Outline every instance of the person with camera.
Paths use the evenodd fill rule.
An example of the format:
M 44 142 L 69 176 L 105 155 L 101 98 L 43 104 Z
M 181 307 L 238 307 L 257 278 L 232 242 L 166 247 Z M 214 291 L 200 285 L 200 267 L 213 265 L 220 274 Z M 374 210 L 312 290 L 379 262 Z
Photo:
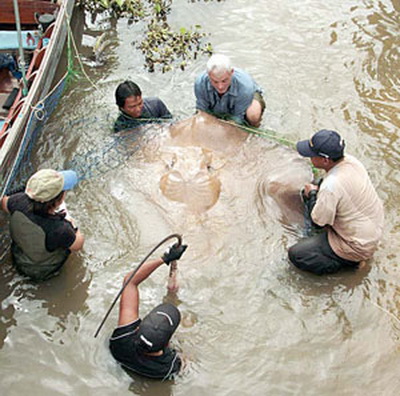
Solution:
M 13 263 L 19 272 L 35 281 L 45 280 L 57 274 L 64 264 L 72 251 L 78 251 L 83 247 L 84 237 L 71 218 L 67 215 L 64 202 L 67 191 L 72 189 L 78 182 L 77 174 L 73 170 L 59 171 L 51 169 L 42 169 L 31 176 L 28 181 L 24 192 L 20 192 L 9 196 L 4 196 L 1 201 L 2 210 L 10 214 L 10 231 L 12 242 L 11 248 Z

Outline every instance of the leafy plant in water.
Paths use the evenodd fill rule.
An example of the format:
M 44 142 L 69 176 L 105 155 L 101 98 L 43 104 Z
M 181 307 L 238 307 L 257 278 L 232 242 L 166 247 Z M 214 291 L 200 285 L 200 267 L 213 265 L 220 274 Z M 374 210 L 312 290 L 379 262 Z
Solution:
M 171 10 L 172 0 L 150 0 L 150 2 L 154 3 L 154 6 L 153 11 L 156 18 L 166 20 L 167 14 L 169 14 Z
M 195 26 L 195 30 L 189 30 L 182 28 L 177 32 L 172 30 L 166 21 L 160 21 L 152 19 L 149 24 L 145 37 L 138 46 L 144 54 L 147 67 L 150 72 L 154 71 L 157 64 L 161 67 L 162 72 L 166 72 L 172 69 L 173 62 L 177 63 L 183 71 L 187 65 L 188 60 L 197 58 L 198 54 L 212 54 L 212 47 L 210 43 L 202 44 L 202 39 L 206 34 L 198 31 L 201 27 L 198 25 Z
M 113 16 L 117 17 L 123 17 L 125 16 L 130 18 L 134 21 L 138 21 L 146 17 L 146 11 L 142 0 L 77 0 L 77 4 L 83 7 L 90 12 L 100 12 L 109 11 Z
M 167 18 L 171 10 L 172 0 L 78 0 L 78 3 L 91 12 L 102 12 L 106 11 L 111 12 L 114 17 L 121 17 L 125 16 L 130 18 L 130 22 L 147 21 L 147 31 L 144 38 L 137 45 L 144 55 L 147 69 L 151 72 L 155 71 L 156 66 L 160 67 L 163 73 L 172 70 L 174 64 L 184 70 L 188 63 L 192 59 L 196 59 L 199 54 L 206 54 L 210 55 L 213 51 L 211 43 L 203 43 L 203 39 L 207 34 L 200 31 L 201 26 L 197 25 L 193 28 L 188 29 L 184 27 L 180 28 L 179 31 L 173 31 L 168 23 Z

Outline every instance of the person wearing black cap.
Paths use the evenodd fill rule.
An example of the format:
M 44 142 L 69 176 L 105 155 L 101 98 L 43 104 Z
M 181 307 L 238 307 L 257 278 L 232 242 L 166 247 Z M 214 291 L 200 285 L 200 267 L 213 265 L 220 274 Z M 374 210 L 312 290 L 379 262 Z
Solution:
M 70 252 L 79 250 L 83 247 L 84 236 L 73 223 L 65 211 L 61 212 L 67 190 L 71 190 L 78 182 L 77 174 L 73 170 L 59 171 L 48 169 L 41 169 L 29 178 L 24 192 L 18 193 L 3 197 L 1 203 L 2 209 L 11 215 L 10 220 L 10 231 L 12 242 L 11 249 L 13 262 L 19 272 L 36 281 L 44 280 L 57 274 L 69 256 Z
M 310 140 L 298 141 L 297 146 L 298 153 L 305 157 L 310 157 L 312 163 L 315 167 L 326 171 L 326 175 L 320 186 L 309 184 L 305 185 L 303 192 L 312 221 L 317 226 L 324 228 L 323 232 L 317 235 L 299 242 L 290 248 L 288 253 L 290 261 L 299 269 L 319 274 L 334 273 L 342 269 L 351 268 L 357 269 L 360 262 L 371 258 L 376 250 L 383 231 L 384 216 L 383 205 L 373 186 L 366 170 L 360 161 L 349 155 L 344 155 L 345 142 L 337 132 L 330 130 L 319 130 Z
M 145 377 L 160 379 L 168 379 L 174 374 L 178 373 L 183 363 L 177 352 L 168 346 L 170 339 L 180 323 L 181 316 L 179 310 L 173 305 L 169 303 L 160 304 L 141 320 L 139 316 L 139 296 L 138 285 L 147 278 L 159 267 L 164 263 L 168 265 L 173 261 L 179 260 L 186 249 L 188 245 L 173 245 L 161 258 L 145 262 L 126 286 L 121 296 L 118 326 L 113 332 L 110 341 L 110 350 L 114 358 L 125 368 Z M 125 277 L 123 284 L 127 282 L 132 273 L 128 273 Z

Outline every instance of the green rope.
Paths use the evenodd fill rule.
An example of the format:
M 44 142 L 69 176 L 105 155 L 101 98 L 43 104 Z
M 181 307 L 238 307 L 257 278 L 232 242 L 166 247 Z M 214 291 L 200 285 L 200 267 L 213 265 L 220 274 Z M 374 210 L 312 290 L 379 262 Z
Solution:
M 272 130 L 258 128 L 251 126 L 247 125 L 239 124 L 232 120 L 228 114 L 224 118 L 216 117 L 216 115 L 211 112 L 206 112 L 217 118 L 222 122 L 238 128 L 248 133 L 253 134 L 257 136 L 271 140 L 287 147 L 291 149 L 296 149 L 296 143 L 290 140 L 277 135 L 277 132 Z M 143 121 L 166 122 L 171 121 L 170 119 L 154 118 L 137 118 L 138 121 Z M 311 162 L 310 166 L 315 180 L 319 178 L 320 172 Z
M 133 119 L 136 121 L 142 121 L 145 123 L 162 123 L 166 122 L 171 123 L 172 118 L 166 118 L 148 117 L 138 117 Z
M 251 134 L 264 138 L 269 139 L 285 146 L 292 149 L 296 149 L 296 143 L 288 139 L 278 136 L 276 131 L 258 128 L 246 125 L 238 124 L 235 121 L 231 120 L 219 119 L 223 122 L 239 128 L 244 131 Z M 315 180 L 321 175 L 319 171 L 311 162 L 310 166 Z
M 68 27 L 67 48 L 67 84 L 69 84 L 73 81 L 80 78 L 81 76 L 79 72 L 79 71 L 74 68 L 74 58 L 72 44 L 72 33 L 68 23 Z
M 286 146 L 292 149 L 296 149 L 296 143 L 292 141 L 282 137 L 278 136 L 276 132 L 271 130 L 265 130 L 258 128 L 249 126 L 241 125 L 237 125 L 236 123 L 236 126 L 245 131 L 252 134 L 265 138 L 272 140 L 278 143 Z
M 77 78 L 81 78 L 81 74 L 85 75 L 84 76 L 96 90 L 98 89 L 94 82 L 90 79 L 85 70 L 77 47 L 71 27 L 70 23 L 70 19 L 66 13 L 66 21 L 68 30 L 67 51 L 68 62 L 67 69 L 68 73 L 69 81 L 73 80 Z M 74 69 L 74 59 L 77 59 L 80 70 Z

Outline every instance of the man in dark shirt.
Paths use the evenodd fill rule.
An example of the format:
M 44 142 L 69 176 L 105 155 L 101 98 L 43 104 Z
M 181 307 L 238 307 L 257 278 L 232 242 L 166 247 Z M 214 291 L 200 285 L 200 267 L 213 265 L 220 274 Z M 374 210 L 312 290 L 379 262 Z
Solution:
M 114 331 L 110 339 L 110 349 L 113 356 L 122 366 L 140 375 L 157 379 L 168 379 L 174 374 L 178 373 L 183 363 L 177 352 L 168 346 L 169 341 L 179 324 L 180 320 L 180 312 L 174 305 L 167 303 L 155 307 L 142 321 L 139 317 L 139 298 L 138 285 L 148 277 L 156 269 L 164 263 L 168 265 L 173 261 L 180 259 L 188 245 L 177 246 L 173 245 L 161 258 L 144 263 L 126 286 L 121 296 L 118 326 Z M 129 272 L 124 279 L 124 286 L 131 275 Z
M 172 116 L 165 104 L 158 98 L 154 97 L 148 97 L 142 98 L 142 93 L 138 85 L 131 81 L 127 80 L 119 85 L 115 93 L 116 103 L 120 109 L 120 113 L 114 125 L 114 132 L 119 132 L 123 130 L 136 128 L 147 123 L 155 122 L 172 118 Z
M 11 250 L 14 264 L 19 272 L 29 277 L 33 280 L 44 280 L 56 274 L 66 261 L 71 251 L 77 251 L 83 247 L 84 237 L 68 216 L 65 210 L 61 213 L 60 209 L 64 203 L 66 191 L 72 189 L 78 181 L 77 174 L 73 170 L 57 172 L 51 169 L 42 169 L 34 174 L 28 181 L 25 191 L 9 196 L 4 196 L 1 201 L 1 206 L 4 211 L 10 214 L 10 232 L 12 240 Z

